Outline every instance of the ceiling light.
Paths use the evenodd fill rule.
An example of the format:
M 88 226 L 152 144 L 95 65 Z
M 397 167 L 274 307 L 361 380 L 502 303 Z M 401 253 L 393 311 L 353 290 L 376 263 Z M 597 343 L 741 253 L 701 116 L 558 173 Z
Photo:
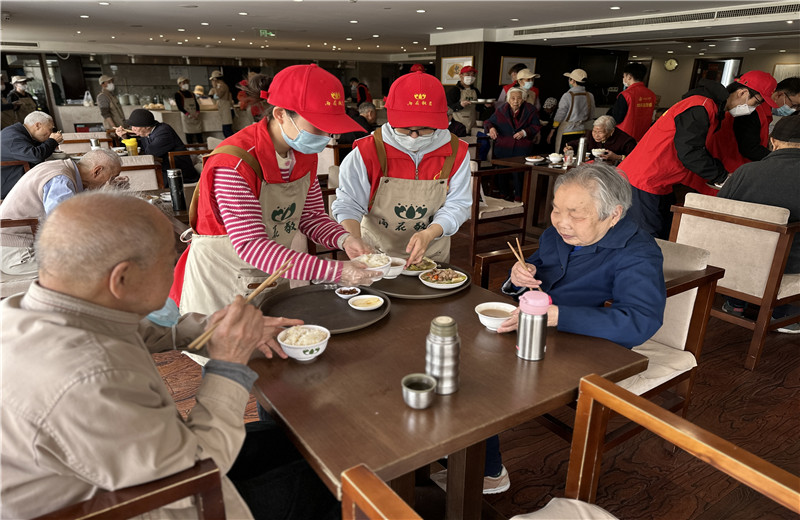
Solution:
M 151 37 L 148 39 L 151 41 L 154 39 Z
M 111 36 L 111 39 L 115 39 L 115 36 Z
M 779 51 L 780 53 L 784 53 L 787 52 L 786 49 L 780 49 Z
M 427 12 L 423 9 L 419 9 L 415 11 L 418 13 L 423 13 Z
M 236 38 L 231 38 L 232 41 L 236 41 Z
M 547 38 L 543 38 L 543 41 L 547 41 Z
M 361 47 L 359 46 L 358 45 L 357 50 L 361 50 Z
M 77 34 L 81 34 L 81 31 L 77 31 Z
M 197 36 L 196 39 L 199 40 L 202 38 L 199 36 Z
M 219 41 L 218 40 L 218 44 L 221 44 L 223 42 Z
M 84 19 L 88 19 L 89 17 L 89 15 L 80 15 L 80 18 Z
M 350 20 L 350 23 L 353 24 L 357 24 L 358 22 L 358 20 Z
M 793 20 L 789 20 L 785 23 L 790 24 L 794 23 L 793 22 Z
M 178 28 L 177 30 L 180 32 L 184 32 L 187 30 L 184 28 Z
M 443 30 L 444 28 L 440 26 L 435 28 L 437 30 Z
M 610 10 L 619 10 L 622 8 L 618 6 L 612 6 L 611 5 Z
M 179 41 L 177 43 L 178 45 L 182 45 L 183 42 Z
M 749 49 L 750 51 L 754 51 L 757 49 L 754 47 L 750 47 Z
M 373 34 L 372 37 L 375 38 L 379 38 L 379 35 L 377 34 Z
M 510 21 L 514 22 L 518 22 L 520 20 L 517 18 L 511 18 Z
M 687 48 L 692 48 L 692 46 L 691 45 L 687 45 Z
M 111 4 L 108 2 L 99 2 L 99 5 L 103 6 L 107 6 Z
M 263 49 L 266 47 L 263 45 L 261 45 L 260 48 Z
M 709 44 L 709 47 L 716 47 L 716 44 Z
M 348 37 L 347 36 L 346 41 L 352 41 L 352 37 Z
M 249 45 L 253 45 L 253 42 L 249 42 Z
M 697 53 L 701 56 L 703 56 L 706 54 L 703 52 Z
M 312 46 L 309 44 L 307 44 L 307 48 L 310 48 Z
M 638 58 L 638 56 L 637 55 L 633 55 L 632 58 Z
M 675 52 L 671 50 L 669 50 L 665 52 L 667 52 L 667 54 L 672 54 Z
M 238 14 L 242 16 L 246 16 L 249 14 L 246 12 L 239 12 Z
M 376 45 L 376 48 L 380 48 L 380 45 Z
M 201 25 L 204 26 L 208 26 L 209 24 L 209 22 L 201 22 Z

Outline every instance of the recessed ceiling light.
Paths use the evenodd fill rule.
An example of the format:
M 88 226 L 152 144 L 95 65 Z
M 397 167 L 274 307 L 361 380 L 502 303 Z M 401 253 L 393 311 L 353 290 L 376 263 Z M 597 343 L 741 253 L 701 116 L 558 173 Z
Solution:
M 440 26 L 435 28 L 437 30 L 443 30 L 444 28 Z
M 81 34 L 81 31 L 77 31 L 76 30 L 77 34 Z
M 709 47 L 716 47 L 716 44 L 709 44 Z
M 665 51 L 669 54 L 673 54 L 675 52 L 671 50 L 667 50 L 669 51 Z
M 246 16 L 249 14 L 246 12 L 239 12 L 238 14 L 242 16 Z
M 153 39 L 153 37 L 150 37 L 149 40 L 152 41 Z
M 353 24 L 357 24 L 358 22 L 358 20 L 350 20 L 350 23 Z
M 543 38 L 543 41 L 547 41 L 548 39 L 547 38 Z
M 159 37 L 162 38 L 165 36 L 163 34 L 159 34 Z
M 423 9 L 419 9 L 415 11 L 418 13 L 423 13 L 427 12 Z
M 197 36 L 196 39 L 199 40 L 202 38 L 199 36 Z
M 99 2 L 99 5 L 104 6 L 108 6 L 111 4 L 108 2 Z
M 249 42 L 249 45 L 253 45 L 253 42 Z
M 232 41 L 236 41 L 236 38 L 231 38 Z
M 610 10 L 619 10 L 622 8 L 618 6 L 612 6 L 611 5 Z
M 423 47 L 423 50 L 427 50 L 427 47 Z
M 84 19 L 88 19 L 89 17 L 89 15 L 80 15 L 80 18 Z
M 691 45 L 687 45 L 687 48 L 692 48 L 692 46 Z
M 348 37 L 347 36 L 346 41 L 352 41 L 353 39 L 352 37 Z
M 218 44 L 221 44 L 223 42 L 219 41 L 218 40 Z
M 111 36 L 111 39 L 115 39 L 115 36 Z
M 416 45 L 416 44 L 420 43 L 417 41 L 413 41 L 412 44 Z
M 784 53 L 787 52 L 786 49 L 780 49 L 779 51 L 780 53 Z
M 359 46 L 358 45 L 357 50 L 361 50 L 361 47 Z
M 632 58 L 638 58 L 638 56 L 637 55 L 633 55 Z
M 376 45 L 376 48 L 380 48 L 380 45 Z
M 178 28 L 177 30 L 180 32 L 184 32 L 187 30 L 184 28 Z
M 793 22 L 793 20 L 789 20 L 785 23 L 790 24 L 794 23 Z
M 323 45 L 327 46 L 328 45 L 327 42 L 324 42 Z
M 260 48 L 263 49 L 266 47 L 263 45 L 261 45 Z
M 307 48 L 310 48 L 312 46 L 309 44 L 307 44 Z
M 379 38 L 379 35 L 377 34 L 373 34 L 372 37 L 375 38 Z
M 520 20 L 517 18 L 511 18 L 510 21 L 514 22 L 518 22 Z
M 750 47 L 749 49 L 750 51 L 754 51 L 757 49 L 754 47 Z
M 208 26 L 209 24 L 209 22 L 201 22 L 201 25 L 204 26 Z
M 178 45 L 182 45 L 183 42 L 179 41 L 177 43 Z

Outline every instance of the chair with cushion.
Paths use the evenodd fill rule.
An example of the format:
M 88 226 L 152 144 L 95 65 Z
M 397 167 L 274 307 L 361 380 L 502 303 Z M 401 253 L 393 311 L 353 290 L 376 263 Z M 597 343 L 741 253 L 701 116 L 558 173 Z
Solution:
M 725 473 L 797 514 L 800 514 L 800 478 L 758 457 L 631 392 L 622 388 L 595 374 L 580 379 L 575 431 L 573 437 L 564 498 L 554 498 L 543 508 L 535 512 L 516 516 L 511 520 L 568 519 L 616 519 L 612 515 L 594 504 L 601 471 L 603 444 L 609 415 L 612 411 L 645 428 L 679 448 Z
M 98 144 L 101 148 L 110 148 L 114 145 L 112 139 L 106 137 L 104 133 L 91 133 L 101 135 L 103 137 L 88 137 L 87 134 L 76 134 L 81 137 L 69 138 L 63 133 L 64 139 L 59 146 L 60 150 L 65 153 L 84 153 L 90 151 L 91 147 L 91 143 L 90 139 L 93 138 L 97 140 Z
M 341 474 L 342 508 L 342 520 L 351 520 L 365 517 L 371 520 L 421 520 L 420 516 L 385 483 L 364 465 L 360 464 L 345 471 Z
M 19 293 L 26 291 L 31 283 L 38 277 L 38 272 L 35 263 L 29 265 L 28 272 L 22 272 L 15 274 L 11 274 L 4 272 L 0 275 L 0 299 Z M 28 219 L 4 219 L 0 220 L 0 234 L 6 235 L 2 231 L 2 229 L 27 228 L 31 231 L 29 237 L 35 237 L 38 230 L 39 220 L 35 218 Z M 25 243 L 14 243 L 17 238 L 14 234 L 7 236 L 3 236 L 1 241 L 6 244 L 10 238 L 12 246 L 19 246 L 28 245 Z M 33 260 L 32 250 L 32 246 L 24 253 L 29 259 Z
M 673 206 L 674 218 L 670 240 L 707 249 L 711 255 L 709 262 L 725 269 L 725 276 L 717 285 L 717 293 L 746 301 L 760 307 L 755 319 L 731 315 L 716 307 L 712 308 L 711 315 L 731 323 L 750 329 L 753 333 L 745 361 L 745 368 L 754 369 L 760 357 L 768 332 L 800 320 L 798 316 L 771 321 L 773 308 L 800 300 L 800 274 L 783 274 L 794 236 L 800 229 L 800 222 L 788 223 L 789 209 L 696 194 L 687 194 L 684 206 Z
M 87 500 L 38 517 L 33 520 L 60 520 L 75 519 L 114 520 L 122 518 L 131 518 L 165 506 L 185 497 L 194 497 L 198 518 L 202 520 L 222 520 L 226 518 L 223 500 L 220 471 L 211 459 L 201 460 L 191 468 L 167 477 L 147 483 L 113 491 L 102 491 Z
M 162 168 L 154 156 L 150 155 L 139 155 L 137 156 L 125 156 L 121 157 L 122 162 L 121 175 L 129 178 L 131 190 L 142 191 L 160 189 L 164 189 L 164 183 L 162 175 Z

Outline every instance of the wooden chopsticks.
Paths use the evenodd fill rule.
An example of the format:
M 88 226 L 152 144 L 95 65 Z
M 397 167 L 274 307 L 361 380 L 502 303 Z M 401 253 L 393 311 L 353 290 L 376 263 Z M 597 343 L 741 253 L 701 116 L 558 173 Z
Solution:
M 516 238 L 516 243 L 519 250 L 518 252 L 512 245 L 507 240 L 507 244 L 517 260 L 524 265 L 525 263 L 524 255 L 522 251 L 521 245 L 518 238 Z M 538 291 L 543 292 L 540 286 L 536 286 Z
M 263 282 L 246 298 L 246 302 L 249 303 L 261 292 L 284 274 L 287 270 L 291 268 L 293 264 L 291 260 L 286 260 L 279 268 L 276 272 L 271 275 Z M 209 341 L 213 333 L 219 324 L 219 322 L 212 326 L 188 345 L 187 350 L 198 350 Z

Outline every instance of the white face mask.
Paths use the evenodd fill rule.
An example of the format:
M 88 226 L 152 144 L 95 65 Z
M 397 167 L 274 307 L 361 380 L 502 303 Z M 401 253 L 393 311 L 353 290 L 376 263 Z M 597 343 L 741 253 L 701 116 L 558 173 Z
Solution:
M 180 86 L 181 90 L 189 91 L 189 85 L 187 84 L 183 84 Z
M 110 91 L 108 92 L 113 92 L 115 89 L 115 87 L 114 83 L 108 83 L 106 86 L 106 90 Z
M 462 81 L 466 85 L 470 85 L 474 83 L 476 78 L 473 76 L 465 76 Z
M 17 87 L 19 90 L 23 91 L 23 92 L 28 90 L 28 85 L 26 84 L 18 84 Z
M 413 152 L 417 152 L 428 145 L 434 140 L 435 133 L 430 135 L 413 137 L 405 135 L 394 135 L 395 141 L 401 146 L 407 150 Z
M 734 117 L 746 116 L 752 113 L 756 110 L 756 106 L 751 106 L 747 104 L 741 104 L 729 110 L 730 114 Z

